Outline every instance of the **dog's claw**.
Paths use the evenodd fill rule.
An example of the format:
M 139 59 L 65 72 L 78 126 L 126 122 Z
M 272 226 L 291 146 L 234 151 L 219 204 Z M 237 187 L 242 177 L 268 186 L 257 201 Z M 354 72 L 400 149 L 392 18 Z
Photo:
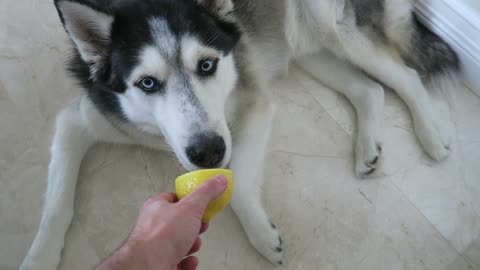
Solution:
M 373 167 L 376 163 L 377 164 L 379 157 L 380 156 L 376 156 L 372 161 L 368 162 L 367 166 L 369 167 Z
M 366 175 L 364 176 L 368 176 L 374 173 L 376 169 L 377 168 L 372 168 L 364 174 Z

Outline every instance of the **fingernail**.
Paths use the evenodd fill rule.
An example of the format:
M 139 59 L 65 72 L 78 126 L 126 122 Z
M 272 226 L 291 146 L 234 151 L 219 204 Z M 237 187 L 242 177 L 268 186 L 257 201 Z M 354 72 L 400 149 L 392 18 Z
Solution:
M 228 184 L 228 180 L 227 180 L 226 176 L 222 175 L 219 175 L 215 177 L 215 180 L 220 184 L 223 186 L 226 186 Z

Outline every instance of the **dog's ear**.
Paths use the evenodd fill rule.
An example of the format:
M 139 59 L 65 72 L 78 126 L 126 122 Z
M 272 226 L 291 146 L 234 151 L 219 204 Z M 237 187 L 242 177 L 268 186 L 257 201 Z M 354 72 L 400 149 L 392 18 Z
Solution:
M 232 1 L 230 0 L 196 0 L 198 4 L 199 4 L 204 7 L 212 13 L 221 18 L 228 21 L 233 21 L 234 19 L 233 15 L 234 5 Z
M 66 30 L 76 47 L 83 61 L 89 65 L 93 78 L 106 59 L 111 43 L 111 28 L 114 18 L 110 15 L 93 7 L 86 3 L 82 3 L 65 0 L 54 1 L 63 24 Z

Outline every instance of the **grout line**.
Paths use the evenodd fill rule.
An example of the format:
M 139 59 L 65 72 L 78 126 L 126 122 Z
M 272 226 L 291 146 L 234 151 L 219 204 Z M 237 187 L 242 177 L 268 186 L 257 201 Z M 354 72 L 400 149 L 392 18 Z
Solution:
M 349 159 L 344 157 L 334 156 L 322 155 L 310 154 L 306 154 L 294 152 L 287 151 L 281 150 L 271 150 L 270 153 L 277 153 L 286 154 L 308 158 L 325 158 L 334 159 L 347 160 L 351 160 Z
M 436 225 L 432 223 L 430 219 L 420 210 L 414 202 L 410 200 L 408 196 L 402 191 L 400 187 L 396 185 L 394 181 L 391 180 L 391 176 L 385 179 L 385 180 L 389 181 L 398 192 L 412 205 L 414 209 L 416 209 L 419 214 L 424 217 L 427 222 L 433 227 L 436 232 L 438 232 L 441 237 L 442 238 L 446 241 L 449 247 L 454 251 L 457 256 L 453 261 L 451 261 L 447 268 L 454 263 L 455 259 L 459 256 L 463 256 L 462 255 L 455 247 L 451 241 L 446 238 L 444 234 L 440 231 L 439 230 Z M 405 174 L 404 176 L 401 177 L 405 177 Z
M 140 151 L 140 155 L 144 164 L 144 170 L 148 180 L 147 180 L 149 183 L 152 189 L 156 194 L 157 191 L 155 185 L 152 180 L 152 176 L 150 172 L 148 161 L 145 156 L 145 150 L 141 148 L 138 150 Z

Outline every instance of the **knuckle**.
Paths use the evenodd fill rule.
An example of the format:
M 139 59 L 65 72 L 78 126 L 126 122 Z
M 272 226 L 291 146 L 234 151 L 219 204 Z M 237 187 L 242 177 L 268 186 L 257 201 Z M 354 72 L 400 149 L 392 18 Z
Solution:
M 156 202 L 158 199 L 154 197 L 152 197 L 148 199 L 144 202 L 143 207 L 144 208 L 148 207 Z

